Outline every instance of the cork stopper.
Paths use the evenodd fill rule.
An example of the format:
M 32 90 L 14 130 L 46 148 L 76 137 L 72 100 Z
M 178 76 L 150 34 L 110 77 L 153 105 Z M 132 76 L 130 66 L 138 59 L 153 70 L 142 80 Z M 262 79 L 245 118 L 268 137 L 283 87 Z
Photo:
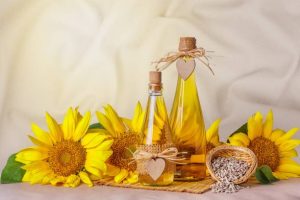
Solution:
M 155 91 L 160 91 L 162 89 L 162 85 L 161 80 L 162 82 L 162 76 L 161 72 L 157 71 L 150 71 L 149 74 L 149 89 Z
M 181 51 L 189 51 L 196 48 L 196 38 L 194 37 L 180 37 L 179 47 L 178 50 Z
M 149 78 L 150 84 L 161 84 L 161 72 L 155 71 L 150 71 L 149 74 Z

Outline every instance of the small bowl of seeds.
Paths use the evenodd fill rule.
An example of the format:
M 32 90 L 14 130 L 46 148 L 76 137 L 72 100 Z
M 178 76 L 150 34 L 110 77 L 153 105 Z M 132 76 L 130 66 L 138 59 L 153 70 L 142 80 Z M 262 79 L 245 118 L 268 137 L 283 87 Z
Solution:
M 219 183 L 223 183 L 240 184 L 245 182 L 252 176 L 255 171 L 257 167 L 257 159 L 254 153 L 250 149 L 243 147 L 234 146 L 226 145 L 222 145 L 215 148 L 210 151 L 207 156 L 206 160 L 206 164 L 211 177 Z

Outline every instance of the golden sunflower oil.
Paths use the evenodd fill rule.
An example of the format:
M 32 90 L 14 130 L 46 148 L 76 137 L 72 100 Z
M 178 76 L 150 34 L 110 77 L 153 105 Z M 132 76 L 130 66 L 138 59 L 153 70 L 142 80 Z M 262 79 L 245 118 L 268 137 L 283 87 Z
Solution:
M 177 165 L 176 167 L 175 180 L 191 181 L 195 181 L 200 180 L 205 178 L 206 174 L 205 157 L 206 151 L 206 147 L 205 126 L 202 111 L 199 100 L 198 95 L 195 77 L 195 72 L 192 72 L 190 76 L 185 80 L 178 76 L 176 91 L 170 116 L 170 124 L 172 131 L 173 136 L 173 140 L 179 152 L 179 157 L 186 158 L 182 165 Z M 192 46 L 195 46 L 195 38 L 188 43 L 194 43 Z M 185 38 L 181 38 L 181 42 L 185 42 Z M 186 48 L 188 45 L 182 45 Z M 186 38 L 189 40 L 192 38 Z M 179 45 L 181 48 L 182 44 Z

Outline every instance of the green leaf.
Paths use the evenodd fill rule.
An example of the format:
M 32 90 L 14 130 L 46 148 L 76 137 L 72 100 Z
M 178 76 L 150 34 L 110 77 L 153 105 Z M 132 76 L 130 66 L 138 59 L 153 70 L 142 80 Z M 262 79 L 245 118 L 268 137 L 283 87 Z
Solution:
M 247 134 L 248 134 L 248 131 L 247 122 L 244 124 L 230 135 L 228 138 L 232 136 L 237 133 L 241 132 Z M 227 143 L 229 143 L 229 139 L 227 139 Z
M 89 129 L 104 129 L 104 127 L 99 123 L 93 123 L 95 124 L 91 124 L 89 127 Z
M 265 165 L 263 165 L 261 166 L 256 169 L 255 176 L 258 181 L 263 184 L 269 184 L 273 182 L 278 181 L 278 179 L 277 178 L 273 176 L 272 171 L 272 170 L 269 166 Z
M 6 165 L 2 171 L 1 176 L 1 184 L 5 184 L 12 183 L 22 182 L 22 179 L 25 173 L 25 170 L 21 168 L 24 164 L 16 161 L 15 162 L 16 154 L 14 154 L 9 157 L 7 162 Z

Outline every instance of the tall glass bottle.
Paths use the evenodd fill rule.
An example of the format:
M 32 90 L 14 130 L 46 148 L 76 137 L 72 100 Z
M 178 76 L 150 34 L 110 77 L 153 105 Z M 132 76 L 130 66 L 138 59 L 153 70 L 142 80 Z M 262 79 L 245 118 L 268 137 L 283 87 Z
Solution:
M 173 134 L 173 140 L 178 149 L 180 156 L 186 158 L 184 165 L 177 165 L 176 167 L 175 180 L 194 181 L 205 178 L 206 174 L 205 158 L 206 150 L 206 142 L 204 121 L 202 111 L 199 100 L 198 95 L 195 77 L 195 73 L 194 71 L 184 80 L 179 74 L 178 77 L 176 91 L 170 116 L 170 123 Z M 186 37 L 188 38 L 180 38 L 179 51 L 189 51 L 196 48 L 196 38 Z M 194 58 L 186 57 L 183 59 L 185 63 Z
M 149 94 L 146 113 L 144 123 L 143 132 L 143 141 L 141 145 L 139 145 L 137 149 L 151 154 L 156 155 L 171 147 L 175 147 L 172 142 L 172 138 L 169 124 L 167 111 L 162 93 L 161 72 L 151 71 L 150 73 Z M 161 157 L 157 157 L 152 159 L 140 160 L 137 163 L 137 169 L 139 173 L 139 182 L 145 185 L 168 185 L 172 183 L 174 179 L 174 175 L 176 167 L 174 163 L 171 162 L 167 159 Z

